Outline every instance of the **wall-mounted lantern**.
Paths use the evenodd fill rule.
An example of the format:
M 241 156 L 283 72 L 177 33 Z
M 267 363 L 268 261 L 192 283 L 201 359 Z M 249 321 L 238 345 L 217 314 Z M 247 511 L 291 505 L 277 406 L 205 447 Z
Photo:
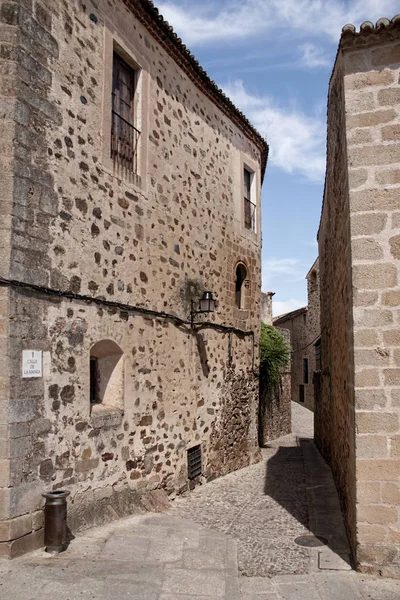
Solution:
M 191 300 L 191 311 L 190 316 L 191 324 L 192 328 L 194 324 L 194 319 L 197 314 L 215 312 L 215 300 L 213 297 L 212 292 L 208 291 L 205 291 L 199 301 L 198 310 L 194 310 L 194 302 L 195 301 Z

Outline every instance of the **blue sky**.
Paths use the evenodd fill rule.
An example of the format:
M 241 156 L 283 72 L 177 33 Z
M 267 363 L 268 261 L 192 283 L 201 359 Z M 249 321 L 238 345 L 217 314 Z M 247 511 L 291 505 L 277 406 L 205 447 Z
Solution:
M 305 276 L 317 256 L 316 236 L 321 207 L 325 166 L 326 106 L 328 85 L 342 28 L 348 22 L 358 27 L 365 19 L 375 22 L 382 17 L 391 18 L 400 11 L 398 2 L 391 0 L 220 0 L 155 0 L 156 5 L 211 77 L 222 88 L 269 142 L 270 156 L 263 187 L 262 212 L 263 242 L 263 291 L 274 291 L 274 314 L 278 315 L 307 304 Z

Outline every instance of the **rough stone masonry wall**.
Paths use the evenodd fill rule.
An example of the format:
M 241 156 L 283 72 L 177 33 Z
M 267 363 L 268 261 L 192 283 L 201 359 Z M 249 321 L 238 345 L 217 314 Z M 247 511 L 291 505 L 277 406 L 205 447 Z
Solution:
M 375 36 L 371 44 L 361 49 L 350 49 L 345 51 L 345 77 L 347 141 L 348 149 L 351 246 L 353 270 L 354 343 L 355 379 L 357 510 L 357 560 L 362 570 L 400 577 L 400 366 L 400 158 L 400 32 L 396 31 L 384 41 Z
M 316 368 L 316 355 L 314 343 L 320 334 L 320 287 L 318 258 L 307 277 L 307 291 L 308 305 L 306 325 L 306 347 L 303 352 L 303 358 L 308 358 L 308 384 L 305 384 L 305 406 L 311 410 L 314 410 L 314 388 L 313 379 Z
M 8 198 L 13 198 L 10 279 L 172 314 L 187 319 L 191 298 L 211 289 L 218 301 L 218 313 L 209 319 L 255 332 L 254 338 L 205 328 L 196 333 L 167 319 L 148 317 L 115 307 L 52 296 L 14 287 L 10 294 L 9 323 L 9 404 L 3 412 L 11 483 L 2 490 L 0 553 L 13 556 L 41 544 L 41 494 L 43 490 L 65 488 L 71 491 L 69 514 L 72 529 L 95 524 L 142 507 L 140 498 L 149 490 L 162 489 L 173 495 L 187 488 L 186 448 L 202 443 L 205 477 L 212 477 L 246 465 L 258 458 L 257 431 L 258 381 L 251 368 L 257 362 L 260 312 L 260 211 L 255 233 L 244 229 L 241 176 L 244 163 L 255 170 L 260 201 L 260 150 L 200 91 L 120 1 L 87 3 L 70 0 L 0 2 L 2 46 L 1 55 L 3 72 L 10 73 L 10 97 L 17 97 L 14 112 L 8 112 L 8 123 L 15 119 L 13 184 Z M 113 39 L 142 66 L 139 95 L 142 138 L 139 153 L 139 178 L 113 171 L 106 142 L 110 126 L 109 99 Z M 98 340 L 115 341 L 123 353 L 122 407 L 89 407 L 89 350 Z M 43 350 L 43 379 L 21 379 L 22 349 Z M 235 309 L 235 269 L 238 261 L 245 263 L 249 277 L 244 310 Z M 2 98 L 2 110 L 10 100 Z
M 318 239 L 321 295 L 321 323 L 322 379 L 321 401 L 316 403 L 314 424 L 316 444 L 332 469 L 341 502 L 353 555 L 356 550 L 356 489 L 355 439 L 353 374 L 352 303 L 351 260 L 346 136 L 344 82 L 343 60 L 339 54 L 330 83 L 328 103 L 327 164 L 324 200 Z

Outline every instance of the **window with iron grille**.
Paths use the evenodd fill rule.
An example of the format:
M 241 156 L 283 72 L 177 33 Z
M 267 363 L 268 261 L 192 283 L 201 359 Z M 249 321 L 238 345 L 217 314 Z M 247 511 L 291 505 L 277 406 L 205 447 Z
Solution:
M 201 446 L 199 445 L 191 448 L 187 450 L 188 477 L 189 479 L 193 479 L 201 475 L 202 471 L 202 463 Z
M 135 121 L 135 109 L 134 102 L 136 78 L 137 73 L 118 54 L 114 53 L 113 60 L 112 108 L 111 141 L 111 156 L 114 162 L 135 173 L 137 172 L 137 154 L 138 142 L 140 133 L 134 125 Z
M 243 173 L 244 187 L 244 223 L 246 228 L 255 231 L 255 213 L 256 205 L 252 202 L 251 189 L 252 173 L 245 168 Z

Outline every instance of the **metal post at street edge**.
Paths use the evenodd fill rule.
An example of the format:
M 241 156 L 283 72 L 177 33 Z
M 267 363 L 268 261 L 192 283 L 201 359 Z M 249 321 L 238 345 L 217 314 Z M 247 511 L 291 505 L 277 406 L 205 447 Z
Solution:
M 46 499 L 45 508 L 45 521 L 44 540 L 47 552 L 51 554 L 56 554 L 61 552 L 66 549 L 67 541 L 67 497 L 71 492 L 60 490 L 43 493 L 42 496 Z

